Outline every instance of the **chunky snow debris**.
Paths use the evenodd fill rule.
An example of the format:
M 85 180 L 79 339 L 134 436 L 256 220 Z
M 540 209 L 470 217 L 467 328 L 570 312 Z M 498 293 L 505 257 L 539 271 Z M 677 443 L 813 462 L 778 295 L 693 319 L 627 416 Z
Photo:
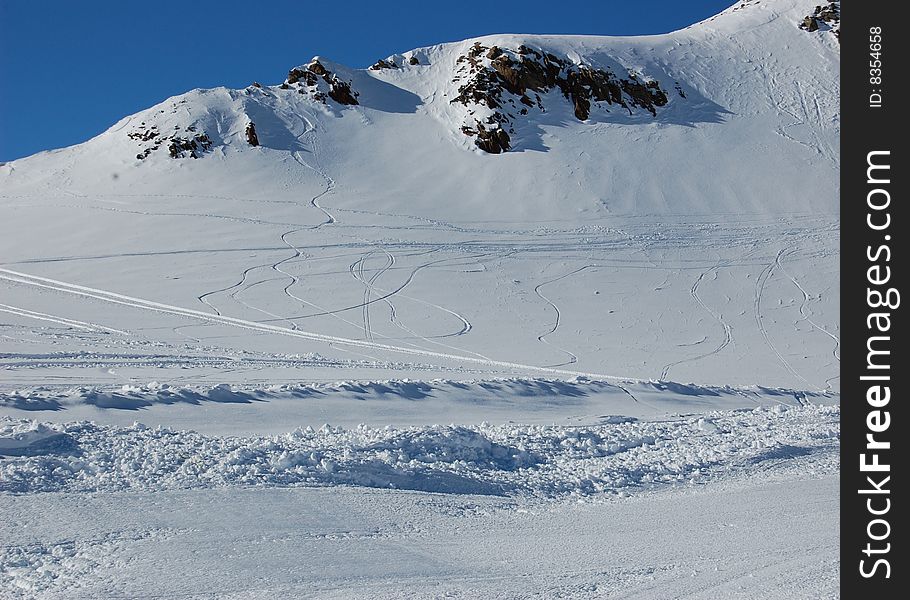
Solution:
M 0 442 L 12 448 L 30 447 L 35 436 L 57 436 L 58 446 L 13 453 L 0 463 L 0 489 L 7 492 L 148 490 L 220 486 L 350 485 L 457 493 L 528 496 L 544 498 L 593 495 L 632 490 L 652 485 L 697 482 L 771 460 L 785 460 L 817 453 L 833 455 L 839 438 L 839 407 L 811 406 L 714 413 L 666 422 L 625 421 L 585 427 L 505 425 L 394 427 L 344 429 L 325 425 L 319 429 L 298 429 L 283 435 L 263 437 L 215 437 L 164 428 L 102 426 L 87 422 L 52 425 L 6 418 L 0 422 Z M 828 467 L 836 469 L 836 458 L 827 457 Z

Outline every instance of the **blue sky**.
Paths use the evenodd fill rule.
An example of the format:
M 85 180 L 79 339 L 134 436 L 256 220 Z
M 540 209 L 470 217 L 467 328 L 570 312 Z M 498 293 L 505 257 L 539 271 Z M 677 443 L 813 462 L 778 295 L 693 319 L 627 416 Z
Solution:
M 200 0 L 137 2 L 130 0 L 0 0 L 0 161 L 18 158 L 43 150 L 76 144 L 100 133 L 122 117 L 195 87 L 244 87 L 254 80 L 270 83 L 282 82 L 289 68 L 319 54 L 350 66 L 365 67 L 380 58 L 417 47 L 493 33 L 559 33 L 632 35 L 672 31 L 712 15 L 732 4 L 731 0 L 680 0 L 579 2 L 524 0 L 520 2 L 365 2 L 358 0 L 343 2 Z

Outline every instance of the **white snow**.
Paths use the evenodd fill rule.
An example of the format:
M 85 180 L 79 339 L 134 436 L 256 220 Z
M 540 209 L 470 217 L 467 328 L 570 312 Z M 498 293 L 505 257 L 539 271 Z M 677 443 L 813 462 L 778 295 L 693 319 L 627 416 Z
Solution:
M 600 503 L 529 505 L 490 496 L 457 496 L 359 488 L 219 488 L 69 495 L 6 496 L 0 534 L 8 545 L 0 549 L 0 583 L 15 597 L 71 598 L 164 596 L 186 598 L 266 599 L 299 597 L 377 599 L 461 597 L 468 598 L 732 598 L 830 599 L 838 597 L 837 560 L 837 483 L 833 477 L 783 481 L 764 471 L 760 479 L 693 487 Z
M 747 469 L 764 462 L 817 453 L 822 455 L 827 474 L 837 468 L 838 407 L 809 406 L 796 408 L 779 405 L 772 409 L 712 413 L 709 421 L 699 417 L 653 422 L 630 419 L 622 422 L 580 426 L 531 425 L 415 426 L 402 429 L 361 425 L 351 429 L 330 426 L 298 428 L 286 434 L 263 437 L 218 437 L 137 424 L 130 427 L 103 426 L 88 422 L 37 426 L 55 432 L 56 449 L 36 450 L 34 421 L 5 421 L 0 430 L 0 455 L 26 454 L 0 463 L 0 489 L 7 492 L 148 490 L 218 486 L 343 484 L 452 493 L 516 495 L 550 498 L 614 493 L 655 483 L 702 482 L 735 469 Z
M 193 90 L 126 118 L 88 142 L 0 165 L 0 514 L 0 596 L 15 598 L 129 597 L 410 597 L 829 598 L 837 595 L 836 483 L 839 410 L 839 45 L 831 32 L 796 27 L 815 5 L 807 0 L 740 1 L 714 18 L 667 35 L 635 37 L 498 35 L 417 49 L 390 57 L 395 69 L 356 70 L 320 57 L 318 61 L 358 93 L 356 106 L 318 99 L 331 85 L 281 87 L 285 73 L 271 74 L 275 85 Z M 669 99 L 654 115 L 600 102 L 583 123 L 559 89 L 550 90 L 515 123 L 509 153 L 482 153 L 459 128 L 488 109 L 456 104 L 458 61 L 476 42 L 516 52 L 522 43 L 568 62 L 656 80 Z M 169 157 L 170 135 L 198 145 Z M 254 122 L 260 146 L 247 143 L 248 123 Z

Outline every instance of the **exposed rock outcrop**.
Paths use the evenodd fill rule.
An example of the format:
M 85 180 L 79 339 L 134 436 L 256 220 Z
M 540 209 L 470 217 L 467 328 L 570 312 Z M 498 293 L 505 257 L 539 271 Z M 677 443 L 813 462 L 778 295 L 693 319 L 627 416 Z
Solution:
M 180 126 L 176 127 L 174 133 L 167 135 L 160 133 L 157 125 L 146 126 L 145 122 L 141 122 L 140 127 L 127 133 L 127 137 L 141 143 L 147 143 L 135 157 L 139 160 L 143 160 L 164 146 L 168 147 L 168 154 L 173 158 L 182 158 L 186 157 L 199 158 L 202 154 L 211 150 L 213 142 L 205 132 L 198 133 L 195 126 L 186 127 L 184 133 L 188 135 L 180 135 Z
M 280 87 L 296 85 L 299 93 L 308 95 L 315 100 L 324 103 L 327 97 L 342 105 L 355 105 L 359 104 L 357 97 L 359 93 L 352 89 L 351 83 L 341 79 L 324 66 L 317 58 L 302 68 L 298 67 L 290 70 L 286 82 Z M 389 68 L 398 68 L 393 65 Z
M 342 81 L 333 76 L 328 94 L 330 98 L 343 105 L 357 105 L 358 103 L 357 98 L 356 100 L 357 93 L 352 90 L 351 85 L 347 82 Z
M 398 66 L 392 62 L 382 59 L 381 59 L 369 67 L 370 70 L 397 69 L 398 69 Z
M 302 81 L 301 85 L 312 86 L 317 85 L 320 75 L 309 67 L 314 66 L 323 67 L 317 61 L 307 67 L 306 69 L 295 68 L 290 70 L 287 78 L 286 83 L 291 84 L 296 84 Z
M 800 28 L 809 32 L 814 32 L 822 29 L 831 31 L 839 41 L 840 35 L 840 1 L 832 1 L 825 5 L 820 5 L 816 6 L 813 13 L 804 17 L 802 21 L 797 24 Z
M 199 158 L 201 154 L 210 150 L 212 146 L 212 142 L 206 134 L 195 134 L 192 138 L 188 138 L 177 136 L 172 137 L 168 146 L 169 155 L 173 158 L 182 158 L 188 155 L 194 159 Z
M 657 81 L 645 79 L 631 71 L 618 75 L 611 71 L 578 64 L 550 53 L 523 45 L 514 50 L 497 46 L 485 47 L 477 41 L 466 53 L 457 59 L 456 64 L 460 65 L 454 82 L 464 81 L 452 102 L 462 104 L 468 108 L 481 107 L 493 111 L 486 120 L 464 125 L 462 132 L 476 137 L 475 144 L 485 151 L 496 153 L 508 150 L 510 145 L 509 133 L 514 133 L 513 125 L 517 116 L 525 116 L 532 107 L 544 111 L 540 95 L 557 88 L 572 105 L 575 117 L 583 121 L 590 117 L 593 102 L 620 106 L 633 115 L 636 109 L 643 109 L 655 117 L 658 108 L 666 105 L 670 99 Z M 514 113 L 516 102 L 526 105 Z
M 477 148 L 491 154 L 505 153 L 521 143 L 523 133 L 516 131 L 516 127 L 534 114 L 545 113 L 558 102 L 565 102 L 576 119 L 584 121 L 617 108 L 633 116 L 638 112 L 654 117 L 670 100 L 660 82 L 613 63 L 608 67 L 586 64 L 577 56 L 557 55 L 537 47 L 496 45 L 486 46 L 477 41 L 456 59 L 454 79 L 458 92 L 449 95 L 449 101 L 464 108 L 455 110 L 462 117 L 452 125 L 471 138 Z M 354 79 L 342 78 L 317 57 L 308 63 L 291 69 L 285 81 L 276 86 L 263 86 L 256 81 L 241 92 L 267 108 L 285 90 L 325 104 L 359 105 L 358 93 L 353 86 Z M 197 132 L 194 124 L 178 135 L 165 135 L 154 125 L 148 127 L 142 126 L 126 134 L 140 144 L 137 155 L 140 160 L 165 147 L 172 158 L 190 157 L 198 158 L 214 145 L 205 132 Z M 376 62 L 370 67 L 373 71 L 407 69 L 407 65 L 421 64 L 422 57 L 396 55 Z M 256 124 L 247 120 L 241 139 L 253 147 L 260 146 Z M 686 99 L 680 83 L 669 80 L 676 90 L 675 99 Z M 818 18 L 830 16 L 822 9 L 817 11 Z M 171 111 L 175 116 L 180 109 L 175 103 Z M 178 133 L 183 125 L 176 125 Z
M 159 136 L 157 125 L 153 125 L 148 128 L 143 128 L 129 132 L 127 135 L 131 139 L 143 141 L 149 141 Z
M 474 142 L 480 149 L 491 154 L 500 154 L 508 150 L 512 143 L 508 133 L 505 132 L 500 125 L 496 124 L 488 129 L 483 124 L 478 121 L 475 129 L 468 127 L 462 127 L 461 130 L 464 134 L 474 136 L 477 138 Z
M 246 139 L 250 146 L 256 147 L 260 145 L 254 122 L 250 122 L 245 129 L 245 133 Z
M 307 70 L 319 76 L 325 77 L 329 75 L 329 71 L 316 59 L 313 59 L 307 66 Z

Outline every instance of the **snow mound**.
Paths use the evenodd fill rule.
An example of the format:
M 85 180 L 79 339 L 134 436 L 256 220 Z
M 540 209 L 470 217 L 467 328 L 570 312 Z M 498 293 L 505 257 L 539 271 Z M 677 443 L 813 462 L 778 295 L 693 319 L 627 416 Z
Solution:
M 0 457 L 7 456 L 34 456 L 66 452 L 71 450 L 73 446 L 72 439 L 69 435 L 54 430 L 44 425 L 36 423 L 31 427 L 25 429 L 19 428 L 12 429 L 8 428 L 0 428 Z
M 780 407 L 721 412 L 664 422 L 625 421 L 584 427 L 529 425 L 426 426 L 402 428 L 340 427 L 303 428 L 282 435 L 258 437 L 221 437 L 138 424 L 128 427 L 103 426 L 88 422 L 47 425 L 7 418 L 2 421 L 3 440 L 20 438 L 29 431 L 52 432 L 73 441 L 65 452 L 33 453 L 10 457 L 0 463 L 0 490 L 13 493 L 62 491 L 81 492 L 176 489 L 221 486 L 319 486 L 346 485 L 417 490 L 430 492 L 534 497 L 548 499 L 623 493 L 666 484 L 697 483 L 745 469 L 753 473 L 756 464 L 820 456 L 818 468 L 826 472 L 837 469 L 836 451 L 839 438 L 839 408 L 826 406 Z
M 835 393 L 792 390 L 783 388 L 710 386 L 672 382 L 612 382 L 575 378 L 567 380 L 540 378 L 502 378 L 470 381 L 440 379 L 428 380 L 341 381 L 330 383 L 277 384 L 265 387 L 234 385 L 225 383 L 204 387 L 150 382 L 146 384 L 127 384 L 117 388 L 83 387 L 59 389 L 42 386 L 0 392 L 0 406 L 29 411 L 60 410 L 79 405 L 91 405 L 100 408 L 130 410 L 181 403 L 197 405 L 210 402 L 244 404 L 280 399 L 341 398 L 376 401 L 391 400 L 426 401 L 439 398 L 470 399 L 472 404 L 489 403 L 532 399 L 567 406 L 580 403 L 583 398 L 619 396 L 626 400 L 631 394 L 652 404 L 665 406 L 667 410 L 705 407 L 716 408 L 740 408 L 744 406 L 771 406 L 782 403 L 798 406 L 805 402 L 830 403 L 839 398 Z

